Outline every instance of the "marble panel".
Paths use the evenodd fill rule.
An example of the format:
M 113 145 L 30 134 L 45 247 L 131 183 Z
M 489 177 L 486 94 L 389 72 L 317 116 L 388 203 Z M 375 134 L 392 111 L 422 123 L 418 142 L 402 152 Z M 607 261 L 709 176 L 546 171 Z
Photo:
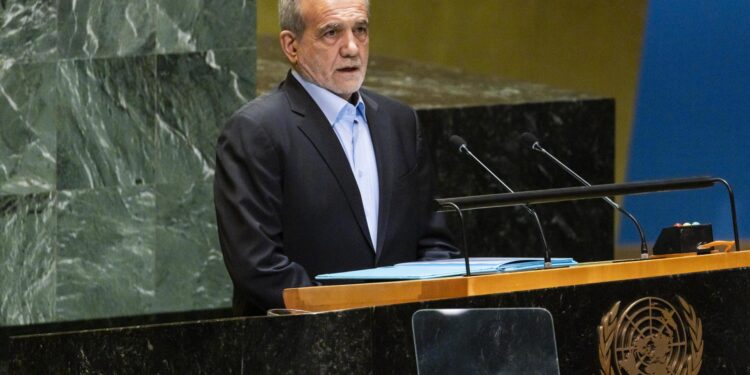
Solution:
M 247 331 L 245 321 L 229 319 L 198 324 L 182 324 L 106 329 L 58 334 L 56 338 L 25 349 L 35 351 L 39 354 L 45 353 L 46 361 L 36 361 L 16 356 L 10 360 L 10 373 L 50 373 L 50 369 L 54 369 L 53 373 L 93 373 L 112 373 L 114 369 L 121 374 L 242 374 L 242 348 L 248 338 L 243 334 Z M 54 367 L 47 367 L 46 363 L 55 363 Z
M 59 63 L 60 116 L 58 130 L 58 165 L 57 176 L 59 189 L 73 189 L 112 186 L 132 186 L 153 182 L 154 124 L 155 64 L 156 58 L 152 56 L 127 58 L 65 61 Z
M 190 310 L 231 306 L 232 284 L 225 268 L 218 240 L 212 196 L 212 185 L 209 181 L 186 185 L 162 184 L 156 185 L 156 197 L 157 217 L 155 255 L 156 295 L 154 311 L 171 311 Z
M 0 326 L 32 324 L 50 321 L 55 318 L 55 289 L 56 267 L 55 257 L 56 243 L 56 218 L 54 214 L 55 193 L 44 193 L 35 195 L 0 197 L 0 286 Z
M 59 0 L 59 12 L 58 19 L 59 35 L 64 36 L 59 39 L 58 48 L 61 59 L 143 55 L 154 52 L 156 36 L 152 0 L 144 0 L 125 1 L 91 0 L 80 1 L 70 0 Z
M 178 322 L 188 322 L 213 320 L 229 318 L 233 316 L 231 309 L 213 309 L 163 313 L 94 319 L 45 323 L 15 326 L 0 326 L 0 374 L 5 375 L 4 371 L 11 360 L 11 354 L 9 350 L 10 337 L 57 332 L 85 331 L 111 329 L 109 328 L 168 324 L 173 326 Z M 233 330 L 226 329 L 227 335 L 243 340 L 240 335 L 235 335 Z M 209 332 L 208 328 L 201 330 L 196 330 L 199 337 L 206 337 L 202 332 Z M 217 351 L 227 348 L 226 344 L 222 344 Z M 227 342 L 228 338 L 222 338 L 221 342 Z M 194 342 L 195 338 L 189 338 L 190 342 Z M 59 369 L 54 372 L 60 373 Z
M 43 62 L 53 61 L 57 56 L 57 0 L 8 0 L 0 2 L 0 47 L 0 63 L 4 60 L 14 60 L 34 62 Z
M 284 374 L 366 374 L 371 372 L 371 348 L 373 333 L 371 329 L 372 308 L 327 314 L 223 319 L 176 324 L 106 329 L 33 336 L 11 340 L 12 355 L 10 362 L 10 373 L 44 373 L 51 369 L 66 373 L 92 373 L 109 372 L 113 368 L 124 374 L 149 373 L 185 373 L 206 374 L 223 373 Z M 34 361 L 39 355 L 45 355 L 46 361 Z
M 57 117 L 55 112 L 57 99 L 55 95 L 54 84 L 56 80 L 56 66 L 52 63 L 30 64 L 16 64 L 7 60 L 0 68 L 0 196 L 12 194 L 27 194 L 51 191 L 56 188 L 56 133 L 55 126 Z
M 539 153 L 523 149 L 519 137 L 524 132 L 534 132 L 545 147 L 593 184 L 610 183 L 614 180 L 613 164 L 614 156 L 614 101 L 606 99 L 586 99 L 512 105 L 503 104 L 457 108 L 421 109 L 417 111 L 423 126 L 423 133 L 433 155 L 437 179 L 437 196 L 446 197 L 499 193 L 505 192 L 504 188 L 470 158 L 459 152 L 447 139 L 453 134 L 459 134 L 466 140 L 470 150 L 513 189 L 518 191 L 577 186 L 577 182 Z M 613 209 L 600 199 L 535 206 L 553 256 L 570 256 L 579 261 L 607 260 L 613 258 Z M 471 256 L 542 256 L 543 246 L 533 217 L 520 207 L 466 212 L 465 217 Z M 459 230 L 454 229 L 455 237 L 460 240 Z
M 319 314 L 246 319 L 248 323 L 246 333 L 247 343 L 243 349 L 242 363 L 246 372 L 256 374 L 372 374 L 372 349 L 373 337 L 380 334 L 372 329 L 373 308 Z
M 154 298 L 154 256 L 155 218 L 156 214 L 154 189 L 146 187 L 131 187 L 127 188 L 103 188 L 92 190 L 60 191 L 56 207 L 58 217 L 57 306 L 57 320 L 86 319 L 148 313 L 152 309 Z
M 254 75 L 255 67 L 255 49 L 238 50 L 172 55 L 161 55 L 157 57 L 158 84 L 157 119 L 158 159 L 156 177 L 158 183 L 184 183 L 189 184 L 196 180 L 211 181 L 213 176 L 215 163 L 215 144 L 220 130 L 229 116 L 243 104 L 253 98 L 255 87 Z
M 212 49 L 249 48 L 255 46 L 256 24 L 256 0 L 153 0 L 156 36 L 156 53 L 197 52 L 202 52 Z

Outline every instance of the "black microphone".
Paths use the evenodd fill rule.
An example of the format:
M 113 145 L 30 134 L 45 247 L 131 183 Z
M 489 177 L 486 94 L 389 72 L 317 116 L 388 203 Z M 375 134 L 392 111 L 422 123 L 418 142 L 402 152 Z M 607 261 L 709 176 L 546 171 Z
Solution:
M 582 184 L 586 186 L 591 186 L 591 184 L 550 153 L 540 145 L 539 141 L 533 134 L 526 132 L 521 135 L 520 140 L 525 146 L 543 154 L 552 160 L 565 171 L 576 179 Z M 646 260 L 649 256 L 648 248 L 644 232 L 641 225 L 634 216 L 611 199 L 607 197 L 601 198 L 611 206 L 625 215 L 634 223 L 639 233 L 641 241 L 641 258 Z
M 464 139 L 457 135 L 452 135 L 449 139 L 449 141 L 458 147 L 459 152 L 463 153 L 469 156 L 494 178 L 496 180 L 510 193 L 514 193 L 514 191 L 501 179 L 494 173 L 469 150 Z M 551 268 L 552 264 L 550 255 L 550 251 L 538 216 L 535 210 L 525 204 L 521 205 L 534 217 L 544 246 L 544 268 Z

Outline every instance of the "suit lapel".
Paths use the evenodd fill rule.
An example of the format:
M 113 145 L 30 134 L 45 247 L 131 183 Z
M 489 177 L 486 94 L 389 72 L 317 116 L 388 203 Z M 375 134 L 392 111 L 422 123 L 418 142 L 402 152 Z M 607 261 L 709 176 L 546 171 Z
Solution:
M 384 241 L 386 237 L 391 195 L 390 186 L 392 186 L 393 178 L 389 160 L 386 160 L 387 153 L 385 148 L 389 143 L 389 135 L 387 131 L 386 122 L 379 110 L 379 105 L 361 90 L 360 91 L 366 106 L 366 113 L 368 126 L 370 131 L 377 164 L 380 196 L 379 197 L 378 226 L 378 239 L 376 247 L 376 264 L 382 253 Z
M 349 163 L 337 137 L 325 116 L 309 95 L 290 73 L 280 89 L 286 92 L 292 111 L 300 116 L 297 120 L 297 125 L 314 146 L 332 172 L 341 188 L 361 231 L 372 251 L 374 251 L 367 224 L 360 193 Z

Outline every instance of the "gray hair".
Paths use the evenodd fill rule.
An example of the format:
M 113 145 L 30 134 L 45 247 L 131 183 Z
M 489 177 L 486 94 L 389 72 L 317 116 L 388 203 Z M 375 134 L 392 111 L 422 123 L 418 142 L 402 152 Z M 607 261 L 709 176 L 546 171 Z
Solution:
M 278 9 L 280 25 L 281 30 L 289 30 L 300 38 L 303 33 L 305 28 L 304 20 L 301 14 L 299 4 L 301 0 L 278 0 Z M 369 0 L 363 0 L 365 5 L 369 16 Z

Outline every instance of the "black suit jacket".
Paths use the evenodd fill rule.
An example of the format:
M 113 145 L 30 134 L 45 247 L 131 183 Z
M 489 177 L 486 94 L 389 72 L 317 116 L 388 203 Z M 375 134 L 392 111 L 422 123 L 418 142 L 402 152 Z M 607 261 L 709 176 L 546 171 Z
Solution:
M 247 104 L 233 115 L 218 140 L 214 194 L 220 241 L 226 265 L 234 284 L 234 308 L 237 313 L 246 314 L 262 313 L 265 309 L 283 306 L 282 292 L 285 288 L 315 285 L 314 275 L 374 267 L 419 259 L 447 258 L 456 250 L 451 244 L 449 235 L 431 209 L 432 191 L 430 160 L 420 137 L 416 113 L 408 106 L 364 89 L 359 90 L 364 102 L 378 167 L 380 197 L 377 245 L 371 242 L 358 187 L 344 152 L 331 126 L 318 106 L 292 75 L 288 75 L 278 89 Z

